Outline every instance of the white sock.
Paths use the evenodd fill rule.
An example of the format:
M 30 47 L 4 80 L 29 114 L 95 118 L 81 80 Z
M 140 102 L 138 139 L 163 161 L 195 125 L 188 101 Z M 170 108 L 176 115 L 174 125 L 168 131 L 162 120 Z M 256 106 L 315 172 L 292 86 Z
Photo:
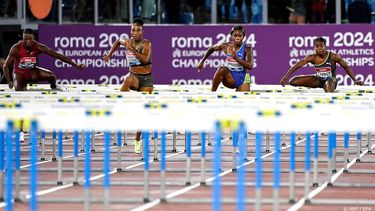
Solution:
M 24 132 L 21 132 L 19 133 L 20 137 L 20 141 L 23 142 L 24 140 Z

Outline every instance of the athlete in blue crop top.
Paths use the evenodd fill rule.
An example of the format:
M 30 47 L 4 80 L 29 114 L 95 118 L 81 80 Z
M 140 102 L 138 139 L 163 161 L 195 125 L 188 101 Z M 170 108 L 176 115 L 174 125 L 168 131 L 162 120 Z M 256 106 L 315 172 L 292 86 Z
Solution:
M 355 83 L 357 85 L 363 85 L 363 82 L 360 80 L 355 80 L 355 76 L 345 61 L 338 55 L 332 52 L 327 51 L 326 46 L 326 41 L 323 37 L 319 37 L 314 40 L 314 46 L 316 53 L 309 55 L 295 64 L 294 66 L 290 68 L 280 82 L 282 86 L 286 85 L 289 77 L 299 68 L 302 67 L 308 63 L 312 63 L 315 68 L 316 74 L 312 75 L 301 75 L 293 77 L 290 81 L 290 85 L 295 86 L 301 86 L 313 88 L 323 88 L 327 92 L 333 92 L 336 88 L 337 84 L 336 75 L 336 63 L 340 64 Z
M 232 28 L 230 32 L 231 36 L 231 42 L 225 43 L 220 43 L 216 44 L 208 49 L 203 57 L 200 61 L 197 67 L 199 72 L 203 69 L 205 60 L 215 51 L 222 51 L 226 53 L 226 62 L 225 66 L 220 66 L 214 75 L 211 91 L 216 91 L 220 83 L 229 88 L 236 89 L 236 91 L 250 91 L 250 77 L 247 71 L 252 69 L 253 66 L 252 51 L 251 47 L 242 42 L 245 36 L 245 29 L 241 26 L 237 25 Z
M 152 56 L 151 47 L 151 41 L 143 38 L 143 25 L 144 23 L 142 19 L 135 19 L 131 27 L 131 37 L 128 39 L 121 38 L 116 41 L 112 46 L 110 51 L 107 55 L 103 57 L 103 60 L 107 62 L 111 57 L 114 52 L 122 45 L 126 47 L 126 58 L 128 62 L 129 69 L 129 73 L 125 77 L 120 91 L 128 91 L 132 90 L 151 93 L 153 90 L 153 79 L 151 73 L 151 60 Z M 135 138 L 134 143 L 134 149 L 135 153 L 140 154 L 142 150 L 141 132 L 138 131 Z

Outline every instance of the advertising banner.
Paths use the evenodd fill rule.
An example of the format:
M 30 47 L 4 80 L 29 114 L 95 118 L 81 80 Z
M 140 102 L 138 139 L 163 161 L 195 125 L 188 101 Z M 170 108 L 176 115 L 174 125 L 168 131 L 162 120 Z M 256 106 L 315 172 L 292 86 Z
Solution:
M 374 39 L 375 25 L 358 24 L 346 25 L 309 25 L 244 25 L 247 35 L 244 41 L 253 47 L 254 61 L 254 68 L 250 71 L 252 83 L 261 84 L 279 84 L 280 80 L 287 70 L 299 60 L 310 54 L 314 53 L 313 40 L 318 36 L 326 37 L 328 50 L 338 53 L 349 65 L 355 74 L 357 79 L 362 79 L 366 85 L 374 85 L 373 79 L 374 61 Z M 130 37 L 130 25 L 107 25 L 103 26 L 87 25 L 39 25 L 39 41 L 53 49 L 71 58 L 78 63 L 83 63 L 87 66 L 85 70 L 77 70 L 69 65 L 45 55 L 39 56 L 39 65 L 52 71 L 56 74 L 60 84 L 120 84 L 128 71 L 128 67 L 125 57 L 125 47 L 120 47 L 109 62 L 105 63 L 102 59 L 108 52 L 115 41 L 121 36 Z M 221 52 L 215 52 L 207 59 L 204 70 L 198 74 L 196 66 L 208 48 L 217 43 L 230 41 L 229 33 L 233 25 L 145 25 L 143 37 L 152 41 L 152 71 L 155 84 L 210 84 L 216 69 L 225 63 L 225 55 Z M 337 73 L 339 85 L 351 85 L 352 81 L 342 68 L 338 66 Z M 311 65 L 307 65 L 293 74 L 314 74 L 314 70 Z

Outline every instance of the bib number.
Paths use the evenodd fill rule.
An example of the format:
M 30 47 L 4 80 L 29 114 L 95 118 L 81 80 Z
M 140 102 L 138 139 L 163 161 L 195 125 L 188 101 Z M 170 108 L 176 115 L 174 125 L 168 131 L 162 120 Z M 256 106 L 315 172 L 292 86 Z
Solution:
M 321 78 L 327 78 L 332 77 L 332 73 L 330 68 L 316 68 L 316 75 Z
M 18 67 L 22 69 L 30 69 L 35 68 L 36 64 L 36 57 L 24 57 L 20 59 L 20 62 Z

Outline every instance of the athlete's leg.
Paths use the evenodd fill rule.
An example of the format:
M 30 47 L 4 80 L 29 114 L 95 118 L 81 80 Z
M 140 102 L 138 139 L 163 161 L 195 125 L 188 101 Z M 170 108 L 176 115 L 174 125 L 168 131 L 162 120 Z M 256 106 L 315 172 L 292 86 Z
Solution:
M 31 80 L 37 82 L 42 81 L 46 81 L 50 83 L 50 87 L 53 89 L 55 89 L 57 87 L 56 82 L 56 77 L 53 72 L 47 69 L 39 67 L 36 67 L 36 68 L 31 71 L 30 70 L 31 76 Z
M 229 70 L 227 67 L 222 66 L 218 68 L 214 75 L 211 91 L 216 91 L 221 82 L 223 83 L 223 85 L 229 88 L 235 88 L 234 85 L 234 79 Z
M 236 91 L 241 92 L 246 92 L 250 91 L 250 83 L 245 83 L 241 85 L 236 89 Z
M 138 141 L 140 141 L 141 137 L 141 131 L 137 131 L 136 134 L 135 140 Z
M 130 89 L 133 90 L 138 90 L 139 86 L 139 81 L 135 75 L 131 73 L 128 73 L 125 77 L 124 81 L 120 90 L 121 91 L 130 91 Z
M 146 92 L 150 93 L 153 91 L 153 87 L 138 87 L 140 86 L 140 82 L 136 75 L 132 74 L 133 73 L 128 73 L 128 74 L 125 78 L 121 91 L 129 91 L 129 89 L 136 90 L 142 92 Z M 136 134 L 134 141 L 134 152 L 139 154 L 143 151 L 142 150 L 141 131 L 137 131 Z
M 323 86 L 323 88 L 325 91 L 326 92 L 334 92 L 336 88 L 337 84 L 337 79 L 335 78 L 331 78 L 327 79 L 327 80 Z
M 141 92 L 145 92 L 152 93 L 153 89 L 153 87 L 140 87 L 139 90 Z M 139 130 L 136 135 L 136 136 L 135 140 L 139 141 L 141 138 L 141 133 Z
M 120 90 L 120 91 L 125 92 L 127 92 L 131 90 L 138 90 L 139 85 L 139 81 L 137 77 L 133 74 L 132 73 L 128 73 L 125 77 L 124 81 Z M 141 142 L 139 142 L 141 137 L 141 132 L 137 130 L 134 145 L 134 151 L 137 153 L 141 153 Z
M 23 74 L 21 73 L 14 73 L 13 75 L 14 79 L 14 83 L 15 91 L 27 91 L 27 81 L 25 79 Z M 24 142 L 24 137 L 23 124 L 23 120 L 21 120 L 20 125 L 20 142 Z
M 20 142 L 24 142 L 24 129 L 23 124 L 24 126 L 24 120 L 21 120 L 20 123 L 20 134 L 19 132 L 20 138 Z
M 139 90 L 141 92 L 145 92 L 152 93 L 153 89 L 153 87 L 140 87 Z
M 250 91 L 250 76 L 247 72 L 244 79 L 244 83 L 237 88 L 236 91 L 241 92 L 246 92 Z
M 27 89 L 27 82 L 25 78 L 22 73 L 18 73 L 14 72 L 13 74 L 14 80 L 14 85 L 15 91 L 26 91 Z
M 140 93 L 141 92 L 145 92 L 152 93 L 153 89 L 153 87 L 143 87 L 139 88 Z M 137 131 L 135 139 L 135 141 L 140 141 L 141 139 L 141 131 Z
M 299 75 L 301 76 L 296 76 L 291 79 L 289 83 L 293 86 L 300 86 L 312 88 L 316 88 L 319 87 L 319 80 L 316 76 L 310 75 Z
M 130 73 L 128 73 L 125 77 L 122 86 L 120 90 L 122 92 L 129 92 L 131 88 L 131 90 L 137 90 L 139 85 L 139 82 L 137 78 L 134 74 Z M 141 154 L 142 144 L 140 141 L 141 133 L 140 131 L 136 131 L 136 136 L 134 140 L 134 152 L 139 154 L 140 152 Z

